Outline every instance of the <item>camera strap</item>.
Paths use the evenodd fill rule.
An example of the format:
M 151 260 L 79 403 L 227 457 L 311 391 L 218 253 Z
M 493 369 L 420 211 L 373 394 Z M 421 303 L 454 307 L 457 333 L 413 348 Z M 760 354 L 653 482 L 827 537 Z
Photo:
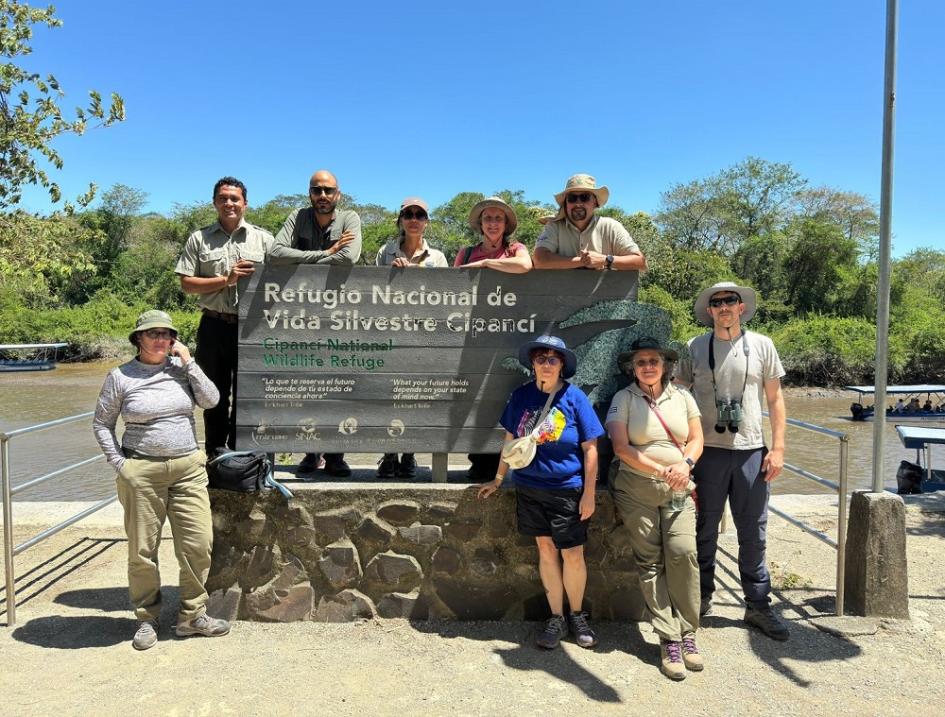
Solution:
M 717 405 L 718 403 L 718 398 L 715 369 L 716 365 L 714 349 L 714 345 L 715 335 L 713 330 L 710 335 L 708 358 L 709 367 L 712 373 L 712 379 L 714 398 Z M 747 331 L 742 330 L 742 346 L 745 359 L 745 371 L 741 395 L 737 398 L 741 402 L 747 385 L 747 380 L 750 368 L 749 361 L 749 345 L 747 339 Z

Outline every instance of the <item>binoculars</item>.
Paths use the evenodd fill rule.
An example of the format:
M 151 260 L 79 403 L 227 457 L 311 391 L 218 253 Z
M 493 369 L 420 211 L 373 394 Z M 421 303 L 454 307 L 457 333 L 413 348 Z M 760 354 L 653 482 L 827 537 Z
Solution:
M 717 420 L 714 428 L 717 433 L 724 433 L 727 428 L 730 432 L 737 433 L 742 420 L 743 412 L 742 406 L 739 400 L 731 400 L 729 401 L 717 401 Z

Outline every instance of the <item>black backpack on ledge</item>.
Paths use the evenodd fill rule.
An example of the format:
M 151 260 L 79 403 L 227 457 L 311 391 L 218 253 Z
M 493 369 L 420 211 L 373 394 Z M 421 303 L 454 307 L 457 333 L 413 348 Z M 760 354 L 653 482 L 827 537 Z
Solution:
M 211 488 L 248 493 L 272 489 L 278 490 L 287 500 L 294 496 L 290 490 L 273 478 L 273 466 L 268 453 L 261 451 L 233 451 L 223 448 L 217 450 L 213 458 L 209 460 L 206 467 Z

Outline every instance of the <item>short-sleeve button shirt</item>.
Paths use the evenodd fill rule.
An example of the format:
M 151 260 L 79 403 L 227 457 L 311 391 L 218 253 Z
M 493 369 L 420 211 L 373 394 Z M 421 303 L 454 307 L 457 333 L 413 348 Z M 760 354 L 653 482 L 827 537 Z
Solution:
M 549 222 L 537 240 L 536 248 L 544 248 L 560 256 L 573 257 L 580 255 L 582 250 L 588 250 L 605 255 L 622 256 L 641 253 L 638 245 L 634 242 L 626 228 L 615 219 L 595 215 L 585 230 L 581 231 L 566 218 Z

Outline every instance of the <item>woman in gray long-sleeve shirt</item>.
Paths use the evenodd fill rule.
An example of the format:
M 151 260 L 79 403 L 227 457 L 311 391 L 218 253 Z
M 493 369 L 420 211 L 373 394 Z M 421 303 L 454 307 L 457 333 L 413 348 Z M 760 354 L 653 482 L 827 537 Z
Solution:
M 169 520 L 180 569 L 180 607 L 176 628 L 177 636 L 199 635 L 218 636 L 229 632 L 229 623 L 206 615 L 207 593 L 204 586 L 209 569 L 212 540 L 212 523 L 207 489 L 206 456 L 197 446 L 194 417 L 194 405 L 210 409 L 220 400 L 217 389 L 191 357 L 188 347 L 176 340 L 177 332 L 168 313 L 151 309 L 139 316 L 129 339 L 137 350 L 136 358 L 112 370 L 106 378 L 97 403 L 93 425 L 94 434 L 107 459 L 117 472 L 116 482 L 129 544 L 128 572 L 130 595 L 139 624 L 132 643 L 137 650 L 147 649 L 156 643 L 161 609 L 161 597 L 158 552 L 165 517 Z M 115 428 L 120 415 L 126 427 L 120 443 Z

